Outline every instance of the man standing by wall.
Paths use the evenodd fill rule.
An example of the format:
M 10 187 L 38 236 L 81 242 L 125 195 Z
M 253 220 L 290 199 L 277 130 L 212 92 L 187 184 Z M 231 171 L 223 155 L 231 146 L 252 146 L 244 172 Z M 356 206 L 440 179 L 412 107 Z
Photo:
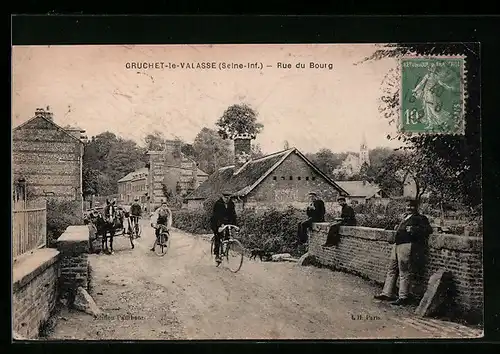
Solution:
M 312 223 L 317 222 L 325 222 L 325 207 L 324 203 L 318 196 L 316 192 L 310 192 L 308 195 L 311 202 L 306 211 L 308 218 L 304 221 L 299 223 L 298 228 L 298 238 L 299 242 L 303 244 L 307 242 L 308 238 L 307 230 L 312 227 Z
M 432 232 L 432 228 L 429 223 L 427 217 L 418 212 L 418 202 L 410 199 L 407 203 L 407 211 L 403 217 L 403 219 L 396 228 L 395 243 L 392 249 L 390 262 L 383 290 L 381 294 L 375 296 L 375 299 L 389 301 L 395 299 L 394 293 L 397 279 L 399 274 L 400 281 L 398 298 L 391 303 L 394 305 L 406 305 L 411 301 L 410 297 L 411 287 L 412 266 L 416 259 L 420 254 L 421 249 L 428 237 Z

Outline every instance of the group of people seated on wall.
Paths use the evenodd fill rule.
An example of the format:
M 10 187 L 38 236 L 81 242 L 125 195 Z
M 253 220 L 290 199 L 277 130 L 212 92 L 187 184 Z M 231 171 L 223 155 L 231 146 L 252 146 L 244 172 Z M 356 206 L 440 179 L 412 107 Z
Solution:
M 409 199 L 406 205 L 406 211 L 395 228 L 394 244 L 391 250 L 390 260 L 384 285 L 382 292 L 373 298 L 382 301 L 390 301 L 392 305 L 406 305 L 413 302 L 415 296 L 411 294 L 413 276 L 421 270 L 423 254 L 428 237 L 433 231 L 427 217 L 418 212 L 418 201 Z M 312 228 L 312 224 L 325 221 L 325 204 L 319 197 L 317 193 L 309 193 L 311 203 L 306 209 L 307 219 L 298 224 L 298 239 L 301 244 L 308 244 L 308 230 Z M 340 216 L 331 225 L 327 237 L 326 243 L 321 247 L 330 247 L 337 246 L 340 241 L 340 226 L 356 226 L 355 212 L 351 206 L 347 205 L 345 197 L 339 197 L 338 201 L 342 208 Z M 396 296 L 396 284 L 399 275 L 399 288 Z
M 307 219 L 299 223 L 298 228 L 298 238 L 301 243 L 306 243 L 308 239 L 308 230 L 311 229 L 313 223 L 325 222 L 325 214 L 326 212 L 324 202 L 321 200 L 316 192 L 309 192 L 310 203 L 306 209 Z M 356 221 L 355 212 L 353 208 L 346 203 L 346 198 L 341 196 L 337 200 L 341 207 L 340 217 L 335 219 L 336 222 L 332 224 L 332 227 L 349 226 L 356 226 Z M 323 246 L 326 247 L 333 246 L 337 243 L 331 236 Z M 335 230 L 340 231 L 337 227 Z

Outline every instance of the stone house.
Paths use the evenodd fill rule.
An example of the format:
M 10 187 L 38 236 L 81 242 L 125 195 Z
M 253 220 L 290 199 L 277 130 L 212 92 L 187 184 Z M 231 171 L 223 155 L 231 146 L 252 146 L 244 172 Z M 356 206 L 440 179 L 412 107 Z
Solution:
M 131 204 L 135 198 L 139 198 L 139 202 L 143 204 L 147 202 L 148 180 L 148 168 L 144 167 L 129 173 L 118 181 L 118 203 Z
M 182 198 L 186 196 L 193 191 L 202 183 L 208 179 L 208 174 L 198 168 L 198 163 L 184 155 L 181 151 L 182 142 L 177 139 L 173 140 L 166 140 L 163 151 L 148 151 L 149 159 L 147 166 L 147 184 L 146 197 L 148 206 L 148 210 L 152 210 L 158 206 L 166 198 L 163 185 L 169 190 L 176 199 L 182 202 Z
M 281 208 L 291 205 L 303 209 L 308 203 L 308 193 L 312 191 L 317 192 L 324 202 L 328 210 L 335 210 L 337 205 L 337 196 L 342 195 L 347 195 L 346 191 L 322 172 L 296 148 L 291 148 L 255 159 L 250 159 L 251 135 L 239 135 L 234 138 L 234 155 L 235 161 L 234 165 L 223 167 L 214 173 L 192 193 L 186 197 L 187 208 L 192 209 L 201 208 L 205 200 L 219 196 L 223 190 L 230 191 L 236 197 L 238 209 L 251 208 L 263 209 L 272 207 Z
M 391 199 L 389 195 L 377 185 L 371 183 L 367 181 L 336 181 L 337 184 L 347 191 L 348 195 L 346 198 L 347 202 L 352 205 L 363 204 L 387 205 Z
M 41 109 L 37 109 L 33 118 L 13 129 L 12 144 L 12 170 L 14 183 L 20 180 L 25 181 L 27 193 L 30 199 L 53 199 L 73 201 L 79 215 L 83 210 L 82 181 L 82 167 L 84 146 L 86 137 L 82 134 L 86 131 L 76 127 L 63 128 L 54 122 L 52 113 Z

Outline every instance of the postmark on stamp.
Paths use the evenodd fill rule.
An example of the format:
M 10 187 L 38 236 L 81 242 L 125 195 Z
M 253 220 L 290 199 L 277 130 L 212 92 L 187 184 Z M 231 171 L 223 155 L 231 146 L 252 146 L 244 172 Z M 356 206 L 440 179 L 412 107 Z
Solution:
M 465 95 L 464 78 L 464 57 L 407 57 L 401 59 L 401 112 L 400 131 L 404 133 L 431 134 L 464 134 L 465 126 L 465 110 L 464 99 Z

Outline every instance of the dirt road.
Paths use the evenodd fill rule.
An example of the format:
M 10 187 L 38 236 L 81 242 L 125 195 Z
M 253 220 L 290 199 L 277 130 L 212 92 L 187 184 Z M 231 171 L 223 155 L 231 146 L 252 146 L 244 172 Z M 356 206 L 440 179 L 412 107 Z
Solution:
M 99 307 L 106 312 L 106 316 L 95 318 L 83 313 L 67 310 L 60 313 L 56 328 L 48 339 L 299 339 L 404 338 L 454 338 L 480 336 L 481 331 L 449 322 L 413 318 L 410 309 L 395 309 L 384 303 L 376 302 L 371 297 L 381 289 L 355 276 L 312 267 L 301 267 L 294 263 L 269 263 L 245 259 L 242 269 L 236 275 L 223 268 L 217 268 L 210 256 L 209 244 L 205 239 L 178 231 L 173 232 L 170 252 L 165 257 L 159 257 L 149 250 L 154 240 L 152 229 L 145 225 L 142 237 L 136 241 L 136 248 L 131 250 L 127 239 L 120 237 L 115 238 L 115 255 L 91 255 L 93 282 L 91 293 Z

